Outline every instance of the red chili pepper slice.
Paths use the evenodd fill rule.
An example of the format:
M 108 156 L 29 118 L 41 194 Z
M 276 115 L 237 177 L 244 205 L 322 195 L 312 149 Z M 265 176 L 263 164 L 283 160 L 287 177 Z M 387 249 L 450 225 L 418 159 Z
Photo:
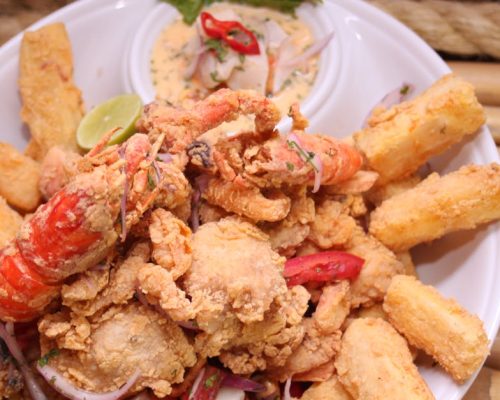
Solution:
M 216 19 L 213 15 L 205 11 L 201 13 L 201 21 L 203 29 L 209 37 L 216 39 L 220 39 L 229 45 L 234 50 L 240 53 L 250 55 L 256 55 L 260 54 L 259 44 L 253 32 L 246 28 L 239 21 L 223 21 Z
M 312 281 L 319 282 L 323 282 L 335 280 L 354 279 L 358 276 L 364 263 L 363 259 L 349 253 L 338 251 L 326 251 L 320 253 L 292 258 L 285 263 L 284 276 L 289 287 Z

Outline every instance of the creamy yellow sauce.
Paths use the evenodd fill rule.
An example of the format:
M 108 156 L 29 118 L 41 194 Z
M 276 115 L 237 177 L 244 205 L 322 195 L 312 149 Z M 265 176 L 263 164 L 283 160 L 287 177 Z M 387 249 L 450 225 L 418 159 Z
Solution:
M 196 77 L 186 80 L 183 75 L 191 61 L 186 51 L 189 42 L 193 36 L 197 34 L 195 26 L 187 26 L 180 17 L 165 28 L 157 39 L 153 48 L 151 59 L 151 74 L 157 97 L 175 103 L 183 103 L 185 100 L 203 98 L 210 94 L 211 90 L 204 88 Z M 224 3 L 216 3 L 207 8 L 207 11 L 216 13 L 221 10 L 229 8 L 237 14 L 245 26 L 255 32 L 257 36 L 263 34 L 265 21 L 274 20 L 290 36 L 290 40 L 300 54 L 314 42 L 314 38 L 308 26 L 299 19 L 270 9 Z M 309 93 L 316 77 L 318 68 L 318 57 L 313 57 L 305 65 L 295 70 L 284 82 L 280 90 L 271 97 L 283 114 L 287 113 L 291 104 L 302 101 Z M 243 118 L 224 127 L 226 129 L 237 131 L 248 128 L 251 120 L 247 118 Z

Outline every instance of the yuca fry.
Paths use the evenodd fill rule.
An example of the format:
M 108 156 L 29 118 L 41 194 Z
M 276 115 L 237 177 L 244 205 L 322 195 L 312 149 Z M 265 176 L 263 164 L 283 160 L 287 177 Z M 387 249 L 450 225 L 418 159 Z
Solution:
M 377 186 L 373 188 L 365 194 L 366 199 L 374 205 L 378 206 L 384 201 L 394 196 L 412 188 L 416 186 L 422 180 L 419 175 L 414 174 L 406 178 L 399 180 L 391 182 L 381 186 Z
M 21 119 L 28 125 L 33 138 L 27 149 L 27 154 L 40 162 L 50 148 L 57 145 L 64 146 L 73 151 L 79 151 L 76 141 L 76 130 L 84 112 L 82 99 L 80 91 L 73 82 L 73 62 L 70 42 L 63 23 L 56 23 L 42 27 L 36 31 L 25 33 L 22 41 L 20 53 L 20 74 L 19 83 L 23 106 L 21 113 Z
M 413 277 L 400 275 L 393 278 L 384 302 L 384 309 L 388 315 L 390 322 L 408 339 L 409 343 L 431 355 L 458 382 L 464 382 L 478 369 L 488 353 L 488 340 L 482 323 L 478 317 L 469 313 L 454 300 L 444 298 L 434 287 L 424 285 Z
M 500 165 L 493 163 L 485 166 L 469 165 L 442 177 L 432 174 L 426 179 L 414 188 L 393 197 L 383 202 L 371 215 L 369 232 L 392 250 L 398 252 L 406 250 L 420 243 L 432 241 L 450 232 L 474 228 L 480 224 L 500 219 Z
M 413 276 L 417 278 L 418 278 L 418 275 L 410 253 L 409 251 L 405 251 L 405 252 L 396 253 L 395 255 L 398 260 L 403 264 L 404 268 L 404 274 L 407 275 Z
M 332 376 L 331 378 L 323 382 L 315 383 L 306 390 L 301 397 L 301 400 L 351 400 L 353 399 L 346 391 L 341 384 L 336 376 Z
M 360 318 L 353 320 L 343 335 L 340 351 L 335 362 L 340 382 L 353 398 L 360 400 L 376 400 L 399 399 L 412 400 L 435 399 L 413 363 L 412 356 L 405 341 L 389 323 L 379 318 Z
M 40 202 L 41 196 L 39 189 L 40 169 L 39 164 L 21 153 L 11 145 L 0 142 L 0 196 L 4 197 L 10 205 L 24 211 L 31 211 L 35 209 Z
M 431 157 L 441 153 L 452 145 L 461 141 L 464 136 L 471 134 L 478 130 L 485 121 L 485 114 L 474 93 L 474 87 L 454 74 L 450 74 L 441 78 L 428 89 L 413 100 L 399 104 L 371 119 L 370 126 L 354 134 L 354 138 L 357 148 L 363 152 L 371 168 L 380 174 L 377 184 L 381 184 L 406 177 L 413 173 Z
M 20 226 L 23 221 L 22 216 L 16 212 L 16 211 L 9 207 L 4 198 L 0 196 L 0 248 L 3 248 L 9 241 L 15 237 Z
M 365 262 L 358 277 L 351 284 L 351 302 L 353 308 L 363 305 L 368 305 L 382 301 L 393 276 L 403 273 L 404 269 L 402 264 L 390 250 L 385 247 L 375 238 L 365 233 L 363 229 L 356 225 L 353 231 L 353 235 L 345 247 L 346 251 L 363 258 Z

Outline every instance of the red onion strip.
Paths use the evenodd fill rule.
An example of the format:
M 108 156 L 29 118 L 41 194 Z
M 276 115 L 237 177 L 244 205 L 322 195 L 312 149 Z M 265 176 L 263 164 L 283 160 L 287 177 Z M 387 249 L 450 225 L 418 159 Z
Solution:
M 201 382 L 204 375 L 205 369 L 206 368 L 202 368 L 199 372 L 194 382 L 189 394 L 188 400 L 193 400 L 194 397 Z
M 265 390 L 265 386 L 259 383 L 249 379 L 243 378 L 237 375 L 231 374 L 226 374 L 222 381 L 222 385 L 228 387 L 239 389 L 249 392 L 261 392 Z
M 313 193 L 316 193 L 320 188 L 323 169 L 322 163 L 319 155 L 315 154 L 311 157 L 310 152 L 303 148 L 298 137 L 292 133 L 288 135 L 287 142 L 294 145 L 296 149 L 295 149 L 300 158 L 306 163 L 310 163 L 313 168 L 315 174 L 315 178 L 313 190 Z
M 169 163 L 173 161 L 173 158 L 171 154 L 167 153 L 158 153 L 157 156 L 160 160 L 161 161 L 165 163 Z
M 184 79 L 188 80 L 192 78 L 195 73 L 200 61 L 201 55 L 209 49 L 203 44 L 203 39 L 199 31 L 198 25 L 196 25 L 197 33 L 196 37 L 197 41 L 195 45 L 195 49 L 194 53 L 193 58 L 190 63 L 186 68 L 184 74 Z
M 0 323 L 0 336 L 7 346 L 12 356 L 18 363 L 25 380 L 25 383 L 33 400 L 48 400 L 38 383 L 34 377 L 30 367 L 28 365 L 14 335 L 12 323 L 7 323 L 5 327 L 4 324 Z
M 383 97 L 370 111 L 367 115 L 363 123 L 363 128 L 367 126 L 369 118 L 375 109 L 376 108 L 381 106 L 387 109 L 393 106 L 402 102 L 412 93 L 414 89 L 414 85 L 407 83 L 403 82 L 398 88 L 392 90 Z
M 290 392 L 292 378 L 291 377 L 286 380 L 286 382 L 284 388 L 283 396 L 283 400 L 292 400 Z
M 125 241 L 127 235 L 126 220 L 126 204 L 128 193 L 128 178 L 126 172 L 126 168 L 125 147 L 121 147 L 118 152 L 120 156 L 120 158 L 124 159 L 125 163 L 122 170 L 124 174 L 125 179 L 124 180 L 124 190 L 121 198 L 120 205 L 121 229 L 121 241 Z
M 57 391 L 71 400 L 115 400 L 119 399 L 127 393 L 137 381 L 140 376 L 140 371 L 136 370 L 129 378 L 125 384 L 120 389 L 106 393 L 94 393 L 77 388 L 61 374 L 53 368 L 47 365 L 42 367 L 37 364 L 37 369 L 47 382 Z
M 296 67 L 302 64 L 312 57 L 320 53 L 328 44 L 334 36 L 335 32 L 333 31 L 324 37 L 318 40 L 314 43 L 306 50 L 301 54 L 286 61 L 280 62 L 280 67 Z

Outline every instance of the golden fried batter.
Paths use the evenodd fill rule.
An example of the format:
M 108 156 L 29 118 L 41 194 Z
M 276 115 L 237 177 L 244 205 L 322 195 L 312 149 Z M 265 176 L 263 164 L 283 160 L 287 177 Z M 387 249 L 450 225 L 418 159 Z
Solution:
M 322 249 L 329 249 L 335 246 L 341 246 L 346 244 L 352 236 L 356 223 L 354 219 L 349 216 L 347 207 L 338 202 L 330 200 L 326 200 L 317 206 L 315 219 L 311 225 L 311 230 L 307 239 Z
M 9 207 L 4 198 L 0 196 L 0 248 L 2 248 L 11 240 L 16 236 L 17 232 L 23 221 L 22 216 L 16 212 L 16 211 Z
M 398 275 L 394 277 L 388 290 L 384 303 L 384 309 L 387 313 L 390 321 L 408 340 L 411 344 L 431 355 L 459 382 L 465 382 L 481 365 L 488 353 L 488 339 L 482 323 L 477 316 L 471 314 L 454 300 L 445 298 L 433 287 L 424 285 L 411 276 Z
M 149 231 L 152 244 L 152 257 L 154 261 L 162 267 L 170 271 L 174 280 L 178 279 L 181 276 L 190 268 L 192 259 L 191 238 L 191 231 L 187 225 L 170 212 L 163 209 L 155 209 L 151 216 L 151 223 L 149 226 Z
M 66 314 L 47 315 L 40 322 L 41 342 L 42 354 L 55 347 L 60 348 L 60 354 L 49 361 L 51 365 L 80 387 L 93 392 L 104 392 L 115 390 L 125 383 L 126 379 L 139 369 L 142 374 L 133 389 L 134 393 L 148 387 L 152 389 L 158 397 L 162 397 L 171 393 L 171 384 L 182 382 L 185 368 L 192 366 L 197 362 L 193 348 L 189 343 L 182 330 L 175 324 L 149 308 L 136 303 L 130 303 L 123 306 L 113 306 L 104 313 L 87 319 L 83 317 L 72 318 Z
M 40 168 L 39 164 L 30 158 L 25 156 L 12 146 L 8 144 L 0 142 L 0 196 L 4 197 L 10 205 L 24 211 L 33 211 L 39 204 L 41 200 L 41 194 L 39 188 L 40 172 Z
M 389 399 L 430 400 L 435 398 L 420 375 L 412 360 L 412 356 L 405 341 L 389 323 L 379 318 L 361 318 L 353 321 L 344 334 L 339 354 L 335 362 L 339 379 L 344 387 L 354 399 L 365 400 L 385 400 Z
M 420 243 L 431 241 L 451 232 L 461 230 L 474 228 L 481 224 L 500 219 L 500 164 L 492 163 L 484 166 L 469 165 L 463 167 L 456 171 L 440 177 L 434 173 L 412 189 L 408 190 L 385 201 L 371 214 L 370 233 L 394 251 L 404 251 Z
M 365 262 L 358 277 L 352 282 L 351 289 L 351 297 L 352 307 L 355 308 L 361 305 L 368 305 L 382 301 L 393 276 L 397 274 L 403 273 L 404 269 L 403 265 L 390 250 L 386 248 L 375 238 L 365 233 L 361 227 L 355 226 L 354 230 L 351 238 L 345 247 L 346 251 L 363 258 Z
M 73 62 L 70 42 L 63 23 L 55 23 L 43 27 L 36 31 L 25 33 L 21 44 L 20 57 L 20 71 L 19 84 L 23 105 L 21 116 L 24 122 L 29 126 L 33 141 L 29 148 L 29 155 L 41 161 L 52 146 L 60 145 L 72 151 L 79 151 L 76 141 L 76 130 L 84 113 L 83 102 L 80 91 L 73 82 Z
M 371 119 L 370 126 L 354 134 L 354 138 L 357 148 L 363 152 L 371 168 L 380 174 L 378 184 L 384 183 L 406 177 L 417 171 L 420 166 L 433 156 L 441 153 L 452 145 L 461 141 L 465 135 L 469 135 L 477 131 L 485 121 L 485 114 L 475 95 L 473 86 L 454 74 L 448 74 L 436 82 L 427 90 L 412 100 L 397 105 Z

